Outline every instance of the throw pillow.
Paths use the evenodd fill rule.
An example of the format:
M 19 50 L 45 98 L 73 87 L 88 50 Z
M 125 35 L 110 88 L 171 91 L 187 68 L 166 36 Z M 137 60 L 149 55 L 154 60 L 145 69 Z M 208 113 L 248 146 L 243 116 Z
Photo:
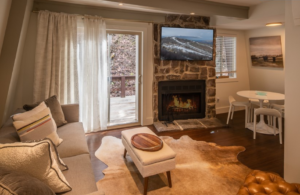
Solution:
M 23 143 L 19 142 L 8 144 L 0 144 L 0 168 L 9 171 L 23 172 L 31 176 L 40 180 L 50 187 L 55 193 L 64 193 L 72 190 L 72 189 L 62 173 L 55 159 L 52 154 L 51 147 L 49 142 L 41 141 L 43 142 Z
M 53 95 L 55 96 L 53 96 L 49 98 L 44 101 L 46 104 L 50 109 L 54 120 L 55 120 L 57 127 L 59 127 L 65 124 L 67 124 L 67 120 L 66 122 L 65 117 L 63 111 L 59 102 L 57 98 L 57 96 Z M 31 110 L 33 109 L 41 103 L 39 101 L 38 103 L 30 104 L 26 104 L 22 107 L 27 111 Z
M 45 102 L 41 102 L 41 103 L 37 105 L 34 109 L 32 109 L 29 111 L 23 113 L 19 113 L 12 116 L 13 121 L 19 121 L 24 120 L 42 111 L 48 107 L 46 106 Z
M 5 169 L 0 168 L 0 194 L 3 195 L 22 195 L 26 194 L 35 195 L 55 195 L 55 193 L 44 183 L 42 181 L 22 172 L 18 172 L 3 170 Z
M 63 171 L 68 170 L 68 166 L 64 163 L 62 159 L 61 159 L 57 150 L 57 148 L 53 142 L 48 138 L 44 138 L 46 139 L 35 141 L 36 140 L 32 141 L 24 142 L 25 143 L 42 142 L 46 142 L 50 144 L 51 150 L 53 157 L 56 161 L 57 162 L 60 169 L 61 170 Z
M 38 106 L 41 102 L 37 102 L 32 104 L 27 104 L 23 105 L 23 109 L 27 111 L 29 111 L 33 109 Z
M 40 140 L 46 138 L 50 138 L 57 147 L 63 140 L 59 138 L 57 133 L 56 130 L 57 128 L 55 123 L 53 119 L 49 108 L 46 108 L 40 112 L 37 112 L 33 114 L 29 114 L 29 118 L 25 118 L 26 112 L 22 114 L 21 120 L 17 121 L 15 119 L 20 117 L 21 116 L 17 117 L 18 115 L 13 116 L 14 121 L 13 124 L 16 129 L 19 136 L 22 142 L 23 141 Z M 33 110 L 32 111 L 39 108 L 38 107 Z

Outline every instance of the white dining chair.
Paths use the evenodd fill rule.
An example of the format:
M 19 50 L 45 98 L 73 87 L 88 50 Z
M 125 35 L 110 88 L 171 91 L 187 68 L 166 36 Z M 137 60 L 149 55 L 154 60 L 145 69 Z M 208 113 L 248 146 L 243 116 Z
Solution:
M 270 107 L 279 111 L 280 112 L 281 112 L 283 119 L 284 117 L 285 106 L 284 105 L 276 104 L 271 104 L 271 106 Z
M 228 114 L 227 123 L 228 124 L 229 124 L 229 120 L 231 115 L 231 120 L 233 119 L 234 111 L 235 107 L 245 107 L 245 127 L 246 127 L 248 120 L 248 118 L 249 104 L 250 106 L 249 102 L 241 102 L 237 101 L 231 96 L 229 96 L 229 101 L 230 105 Z
M 257 115 L 263 115 L 272 116 L 274 121 L 273 123 L 274 135 L 276 135 L 276 118 L 278 119 L 279 135 L 279 141 L 281 145 L 282 143 L 282 116 L 280 112 L 278 110 L 269 108 L 258 108 L 254 110 L 254 124 L 253 139 L 256 139 L 256 123 Z
M 285 111 L 284 113 L 285 109 L 285 106 L 283 105 L 273 103 L 273 104 L 270 105 L 270 108 L 278 110 L 281 114 L 283 119 L 284 117 L 285 119 Z M 271 119 L 271 124 L 272 126 L 273 122 Z
M 249 122 L 253 122 L 254 110 L 256 108 L 260 108 L 260 103 L 258 99 L 253 99 L 249 98 L 250 105 L 249 110 Z M 268 100 L 264 100 L 263 105 L 263 107 L 268 108 L 270 107 L 270 104 Z M 270 121 L 269 117 L 268 119 L 268 123 Z

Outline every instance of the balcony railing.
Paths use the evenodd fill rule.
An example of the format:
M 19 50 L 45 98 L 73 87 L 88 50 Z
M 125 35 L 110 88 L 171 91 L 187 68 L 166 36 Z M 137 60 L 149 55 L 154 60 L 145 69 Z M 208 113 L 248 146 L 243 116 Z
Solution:
M 131 76 L 112 76 L 109 78 L 114 79 L 121 79 L 121 98 L 125 98 L 126 95 L 125 94 L 126 87 L 125 84 L 125 79 L 128 78 L 134 78 L 137 76 L 133 75 L 129 75 Z

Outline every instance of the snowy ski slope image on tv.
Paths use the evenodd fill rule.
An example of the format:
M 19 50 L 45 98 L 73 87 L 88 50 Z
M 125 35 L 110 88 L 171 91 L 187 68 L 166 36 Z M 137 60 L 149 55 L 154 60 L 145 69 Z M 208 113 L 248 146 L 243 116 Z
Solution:
M 213 59 L 213 29 L 196 29 L 180 28 L 166 27 L 162 27 L 161 32 L 161 60 L 204 60 L 208 61 Z

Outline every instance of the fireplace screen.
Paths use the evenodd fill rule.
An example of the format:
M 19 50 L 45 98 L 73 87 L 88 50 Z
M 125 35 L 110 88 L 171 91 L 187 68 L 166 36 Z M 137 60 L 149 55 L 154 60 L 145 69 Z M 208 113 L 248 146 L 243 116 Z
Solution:
M 181 81 L 160 81 L 158 84 L 158 119 L 161 121 L 169 121 L 181 119 L 205 118 L 206 99 L 205 101 L 206 88 L 206 84 L 205 80 L 183 80 Z
M 201 112 L 200 103 L 201 93 L 190 93 L 188 94 L 162 94 L 162 113 L 163 115 L 174 114 L 184 114 L 195 113 L 199 113 Z

